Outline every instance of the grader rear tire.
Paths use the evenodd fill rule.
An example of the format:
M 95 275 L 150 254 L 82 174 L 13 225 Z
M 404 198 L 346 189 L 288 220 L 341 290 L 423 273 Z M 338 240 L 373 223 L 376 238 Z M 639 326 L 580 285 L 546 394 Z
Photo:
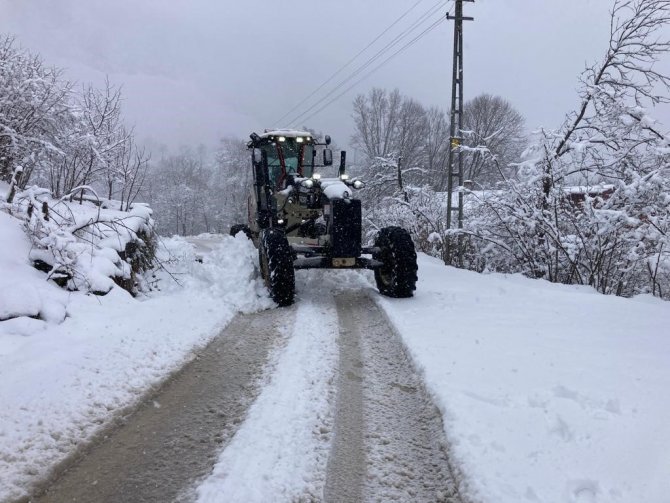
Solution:
M 418 266 L 417 265 L 417 257 L 414 244 L 408 232 L 402 228 L 393 226 L 381 229 L 375 241 L 375 247 L 379 248 L 379 252 L 373 254 L 373 258 L 380 261 L 384 265 L 374 271 L 376 283 L 381 294 L 391 297 L 400 298 L 412 297 L 416 287 Z

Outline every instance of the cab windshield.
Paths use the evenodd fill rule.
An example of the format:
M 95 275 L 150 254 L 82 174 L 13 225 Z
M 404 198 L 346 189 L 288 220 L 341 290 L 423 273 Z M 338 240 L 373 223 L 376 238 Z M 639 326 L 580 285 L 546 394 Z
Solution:
M 311 177 L 313 169 L 313 159 L 314 145 L 303 142 L 297 142 L 295 138 L 288 137 L 283 141 L 278 141 L 268 144 L 263 147 L 267 154 L 269 174 L 270 179 L 273 185 L 278 188 L 283 184 L 287 176 L 292 175 L 307 177 Z

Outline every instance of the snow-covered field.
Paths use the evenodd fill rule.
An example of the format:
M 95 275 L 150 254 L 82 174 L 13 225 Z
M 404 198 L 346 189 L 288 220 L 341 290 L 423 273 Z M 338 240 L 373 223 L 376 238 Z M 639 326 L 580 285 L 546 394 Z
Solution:
M 413 299 L 377 298 L 401 336 L 441 410 L 454 459 L 465 473 L 470 494 L 485 503 L 532 501 L 552 503 L 595 502 L 667 503 L 670 492 L 670 410 L 670 304 L 647 297 L 628 299 L 602 296 L 585 287 L 567 287 L 515 276 L 483 275 L 444 267 L 439 261 L 420 255 L 418 291 Z M 66 319 L 0 321 L 0 502 L 21 496 L 56 463 L 105 425 L 113 414 L 136 401 L 148 389 L 188 359 L 193 349 L 204 344 L 239 311 L 250 312 L 271 306 L 254 272 L 255 250 L 241 233 L 237 238 L 205 236 L 192 240 L 202 252 L 204 263 L 195 262 L 196 246 L 178 237 L 165 242 L 181 259 L 171 267 L 180 271 L 181 288 L 165 276 L 162 291 L 137 301 L 118 288 L 103 297 L 69 294 L 48 285 L 19 257 L 25 257 L 25 242 L 16 244 L 15 253 L 0 250 L 0 278 L 14 278 L 0 284 L 0 292 L 26 285 L 20 296 L 5 295 L 4 299 L 30 298 L 66 309 Z M 310 277 L 326 274 L 329 287 L 372 290 L 370 273 L 299 272 L 300 283 L 314 290 L 299 292 L 294 325 L 286 328 L 286 340 L 271 358 L 266 385 L 209 477 L 197 490 L 202 501 L 230 501 L 223 493 L 259 501 L 269 494 L 289 494 L 294 485 L 321 486 L 327 443 L 314 439 L 329 429 L 333 370 L 337 359 L 337 315 L 323 288 L 317 303 L 310 296 L 320 285 Z M 0 242 L 17 239 L 17 229 L 0 221 Z

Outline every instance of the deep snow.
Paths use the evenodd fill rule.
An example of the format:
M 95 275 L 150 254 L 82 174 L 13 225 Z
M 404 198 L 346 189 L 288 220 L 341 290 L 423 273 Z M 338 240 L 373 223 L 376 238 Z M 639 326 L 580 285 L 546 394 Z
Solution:
M 442 412 L 454 459 L 466 476 L 470 494 L 487 503 L 538 501 L 551 503 L 604 502 L 667 503 L 670 492 L 670 406 L 667 401 L 670 378 L 670 304 L 648 297 L 630 299 L 602 296 L 585 287 L 569 287 L 516 276 L 484 275 L 444 267 L 440 262 L 420 254 L 418 291 L 413 299 L 377 299 L 400 334 Z M 11 270 L 13 283 L 2 283 L 2 298 L 23 303 L 15 284 L 33 284 L 40 301 L 64 306 L 68 318 L 44 321 L 25 318 L 0 323 L 0 502 L 21 496 L 55 464 L 88 439 L 115 415 L 189 358 L 193 348 L 204 344 L 240 310 L 249 312 L 271 306 L 254 270 L 256 252 L 244 236 L 202 236 L 194 240 L 200 250 L 182 238 L 167 240 L 166 245 L 181 258 L 167 267 L 177 270 L 182 287 L 163 277 L 163 290 L 138 301 L 116 287 L 106 297 L 67 294 L 50 285 L 23 260 L 26 245 L 10 224 L 0 219 L 3 244 L 8 237 L 17 245 L 0 252 L 1 276 Z M 296 316 L 304 322 L 286 330 L 286 340 L 268 364 L 267 384 L 199 493 L 203 501 L 226 501 L 226 494 L 249 495 L 253 484 L 261 498 L 275 490 L 288 497 L 298 485 L 317 489 L 322 485 L 332 400 L 323 399 L 330 389 L 337 337 L 333 306 L 325 299 L 315 304 L 309 293 L 320 291 L 314 278 L 327 277 L 326 286 L 340 291 L 371 288 L 371 273 L 307 271 L 297 273 L 308 290 L 298 293 Z M 261 478 L 254 480 L 254 467 L 260 467 Z M 202 254 L 204 263 L 195 262 L 196 252 Z

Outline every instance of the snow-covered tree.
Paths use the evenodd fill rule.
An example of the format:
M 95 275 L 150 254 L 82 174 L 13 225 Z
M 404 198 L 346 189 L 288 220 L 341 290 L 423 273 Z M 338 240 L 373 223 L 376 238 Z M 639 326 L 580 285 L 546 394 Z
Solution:
M 462 135 L 464 144 L 472 149 L 464 158 L 464 178 L 485 186 L 492 186 L 502 179 L 497 166 L 502 167 L 505 173 L 509 173 L 509 164 L 518 160 L 526 145 L 527 141 L 524 131 L 524 118 L 508 101 L 501 97 L 487 94 L 482 94 L 470 100 L 464 104 L 462 121 L 463 127 Z M 478 147 L 486 147 L 485 155 Z M 493 155 L 497 161 L 498 166 L 493 161 Z
M 10 183 L 9 202 L 17 191 L 31 183 L 50 188 L 53 197 L 60 197 L 81 186 L 105 188 L 109 198 L 119 197 L 126 209 L 139 192 L 148 158 L 135 144 L 133 131 L 124 125 L 121 108 L 121 91 L 107 80 L 102 90 L 86 84 L 79 90 L 61 77 L 61 70 L 47 67 L 39 56 L 18 47 L 13 37 L 0 38 L 0 180 Z
M 159 233 L 188 235 L 206 232 L 227 232 L 232 224 L 247 222 L 247 197 L 251 181 L 251 172 L 249 154 L 244 141 L 234 138 L 223 138 L 216 152 L 210 154 L 202 147 L 197 150 L 184 147 L 177 155 L 167 155 L 153 165 L 148 176 L 148 198 L 157 215 L 157 226 Z
M 63 123 L 68 123 L 70 109 L 67 101 L 72 86 L 62 79 L 60 70 L 46 66 L 40 57 L 18 47 L 14 39 L 10 37 L 0 38 L 0 179 L 11 184 L 9 200 L 13 198 L 16 188 L 25 186 L 35 170 L 44 169 L 46 156 L 59 150 L 57 139 Z
M 375 201 L 383 197 L 392 195 L 396 189 L 399 179 L 397 175 L 397 165 L 401 166 L 401 178 L 407 183 L 414 183 L 420 179 L 418 167 L 427 131 L 427 122 L 425 109 L 416 101 L 400 94 L 397 89 L 390 92 L 384 89 L 374 88 L 367 94 L 362 94 L 356 97 L 353 104 L 354 110 L 355 133 L 350 142 L 363 153 L 364 176 L 368 185 L 368 197 Z
M 447 114 L 442 110 L 436 107 L 430 107 L 426 112 L 426 130 L 422 146 L 421 158 L 423 167 L 426 171 L 430 185 L 435 188 L 446 189 L 447 185 L 447 172 L 446 167 L 450 142 L 450 123 Z
M 466 197 L 478 200 L 478 218 L 469 218 L 466 233 L 477 238 L 471 241 L 471 254 L 482 268 L 517 271 L 559 282 L 589 284 L 603 292 L 625 295 L 648 291 L 660 295 L 668 295 L 670 263 L 668 231 L 670 227 L 670 141 L 658 123 L 650 117 L 648 110 L 656 103 L 667 101 L 670 80 L 655 69 L 655 64 L 670 48 L 661 30 L 670 20 L 670 2 L 666 0 L 616 0 L 611 13 L 611 30 L 608 48 L 602 60 L 586 69 L 580 77 L 579 104 L 557 131 L 541 131 L 518 168 L 517 179 L 506 177 L 502 190 L 486 197 L 474 192 Z
M 121 112 L 121 96 L 120 89 L 113 87 L 108 80 L 102 90 L 89 85 L 83 87 L 81 93 L 73 97 L 69 105 L 70 114 L 67 121 L 63 122 L 59 137 L 60 148 L 50 156 L 49 169 L 49 182 L 53 195 L 58 196 L 68 193 L 76 187 L 94 184 L 98 182 L 104 183 L 111 198 L 114 183 L 119 171 L 123 171 L 124 153 L 132 143 L 132 133 L 123 124 Z
M 125 141 L 120 142 L 117 147 L 113 149 L 113 155 L 108 160 L 105 171 L 105 181 L 109 199 L 118 199 L 120 203 L 119 210 L 126 211 L 142 191 L 148 172 L 150 157 L 145 148 L 138 146 L 135 142 L 132 133 L 127 133 L 123 127 L 119 133 L 119 137 L 126 137 Z

